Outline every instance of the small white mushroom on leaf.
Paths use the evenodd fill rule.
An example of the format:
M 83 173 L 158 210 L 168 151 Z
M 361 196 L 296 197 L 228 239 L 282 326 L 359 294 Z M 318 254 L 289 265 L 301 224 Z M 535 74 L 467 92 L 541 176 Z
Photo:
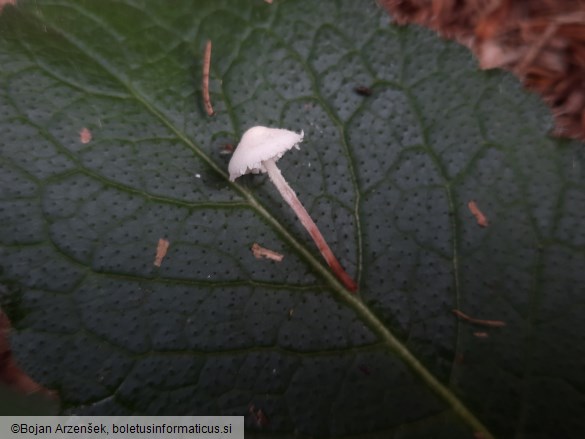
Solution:
M 294 211 L 301 222 L 313 239 L 324 258 L 335 274 L 349 291 L 353 292 L 357 291 L 357 284 L 345 271 L 333 253 L 316 225 L 294 192 L 285 180 L 275 163 L 289 150 L 295 146 L 299 150 L 298 144 L 303 141 L 304 134 L 302 130 L 300 134 L 289 130 L 257 126 L 249 129 L 245 132 L 230 161 L 228 168 L 231 182 L 246 173 L 268 173 L 269 177 L 286 202 Z

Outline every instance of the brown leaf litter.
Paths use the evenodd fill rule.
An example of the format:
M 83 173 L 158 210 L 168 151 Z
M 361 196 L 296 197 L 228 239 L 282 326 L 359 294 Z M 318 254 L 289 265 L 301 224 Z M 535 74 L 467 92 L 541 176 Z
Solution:
M 551 108 L 556 122 L 554 135 L 574 138 L 585 141 L 585 0 L 543 0 L 523 1 L 501 0 L 379 0 L 380 4 L 387 9 L 398 24 L 416 23 L 431 28 L 447 38 L 454 39 L 470 48 L 478 58 L 481 67 L 485 69 L 500 67 L 513 72 L 528 89 L 539 92 Z

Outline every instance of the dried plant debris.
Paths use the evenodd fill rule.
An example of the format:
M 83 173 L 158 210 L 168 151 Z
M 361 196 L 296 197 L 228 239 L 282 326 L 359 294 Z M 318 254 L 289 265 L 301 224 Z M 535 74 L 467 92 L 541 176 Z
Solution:
M 467 315 L 461 311 L 453 308 L 452 312 L 461 319 L 473 324 L 492 327 L 501 327 L 506 326 L 505 322 L 498 320 L 486 320 L 473 318 Z
M 167 239 L 161 238 L 160 238 L 158 242 L 154 264 L 156 267 L 160 267 L 165 256 L 166 256 L 170 243 Z
M 482 68 L 500 67 L 514 72 L 528 88 L 539 92 L 551 107 L 556 120 L 555 135 L 576 138 L 585 141 L 585 0 L 537 0 L 524 2 L 508 0 L 379 0 L 398 24 L 417 23 L 438 31 L 444 36 L 458 41 L 473 50 Z
M 204 105 L 206 111 L 209 116 L 213 116 L 215 113 L 211 103 L 209 91 L 209 80 L 211 60 L 211 56 L 212 44 L 210 40 L 207 40 L 204 52 L 203 62 L 202 83 L 202 90 Z
M 489 223 L 488 219 L 487 218 L 482 212 L 477 205 L 476 200 L 472 200 L 468 202 L 468 208 L 475 218 L 477 223 L 480 227 L 488 227 Z
M 92 139 L 92 134 L 90 130 L 85 127 L 80 130 L 79 135 L 80 142 L 83 144 L 88 144 Z
M 373 92 L 371 88 L 362 85 L 354 87 L 354 90 L 357 94 L 366 97 L 371 96 Z
M 256 243 L 254 243 L 251 248 L 254 256 L 258 259 L 264 258 L 280 262 L 284 259 L 284 255 L 281 254 L 263 247 Z

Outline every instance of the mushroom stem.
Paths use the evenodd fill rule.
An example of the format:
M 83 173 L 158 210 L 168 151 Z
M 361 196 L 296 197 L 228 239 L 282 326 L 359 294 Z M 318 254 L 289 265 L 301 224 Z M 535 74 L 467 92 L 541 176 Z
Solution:
M 276 187 L 284 199 L 294 211 L 301 222 L 313 239 L 322 255 L 334 273 L 348 290 L 352 292 L 357 292 L 357 284 L 347 273 L 343 268 L 331 250 L 317 226 L 292 189 L 285 180 L 273 159 L 261 161 L 266 170 L 270 179 Z

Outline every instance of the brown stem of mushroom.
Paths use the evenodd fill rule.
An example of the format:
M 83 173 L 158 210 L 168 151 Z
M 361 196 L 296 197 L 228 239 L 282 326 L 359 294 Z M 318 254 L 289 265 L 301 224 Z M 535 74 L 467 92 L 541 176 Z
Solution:
M 348 290 L 352 292 L 357 292 L 357 285 L 342 267 L 323 237 L 317 226 L 292 189 L 288 184 L 273 160 L 266 160 L 262 162 L 270 178 L 284 199 L 294 211 L 301 222 L 313 239 L 322 255 L 334 273 Z

